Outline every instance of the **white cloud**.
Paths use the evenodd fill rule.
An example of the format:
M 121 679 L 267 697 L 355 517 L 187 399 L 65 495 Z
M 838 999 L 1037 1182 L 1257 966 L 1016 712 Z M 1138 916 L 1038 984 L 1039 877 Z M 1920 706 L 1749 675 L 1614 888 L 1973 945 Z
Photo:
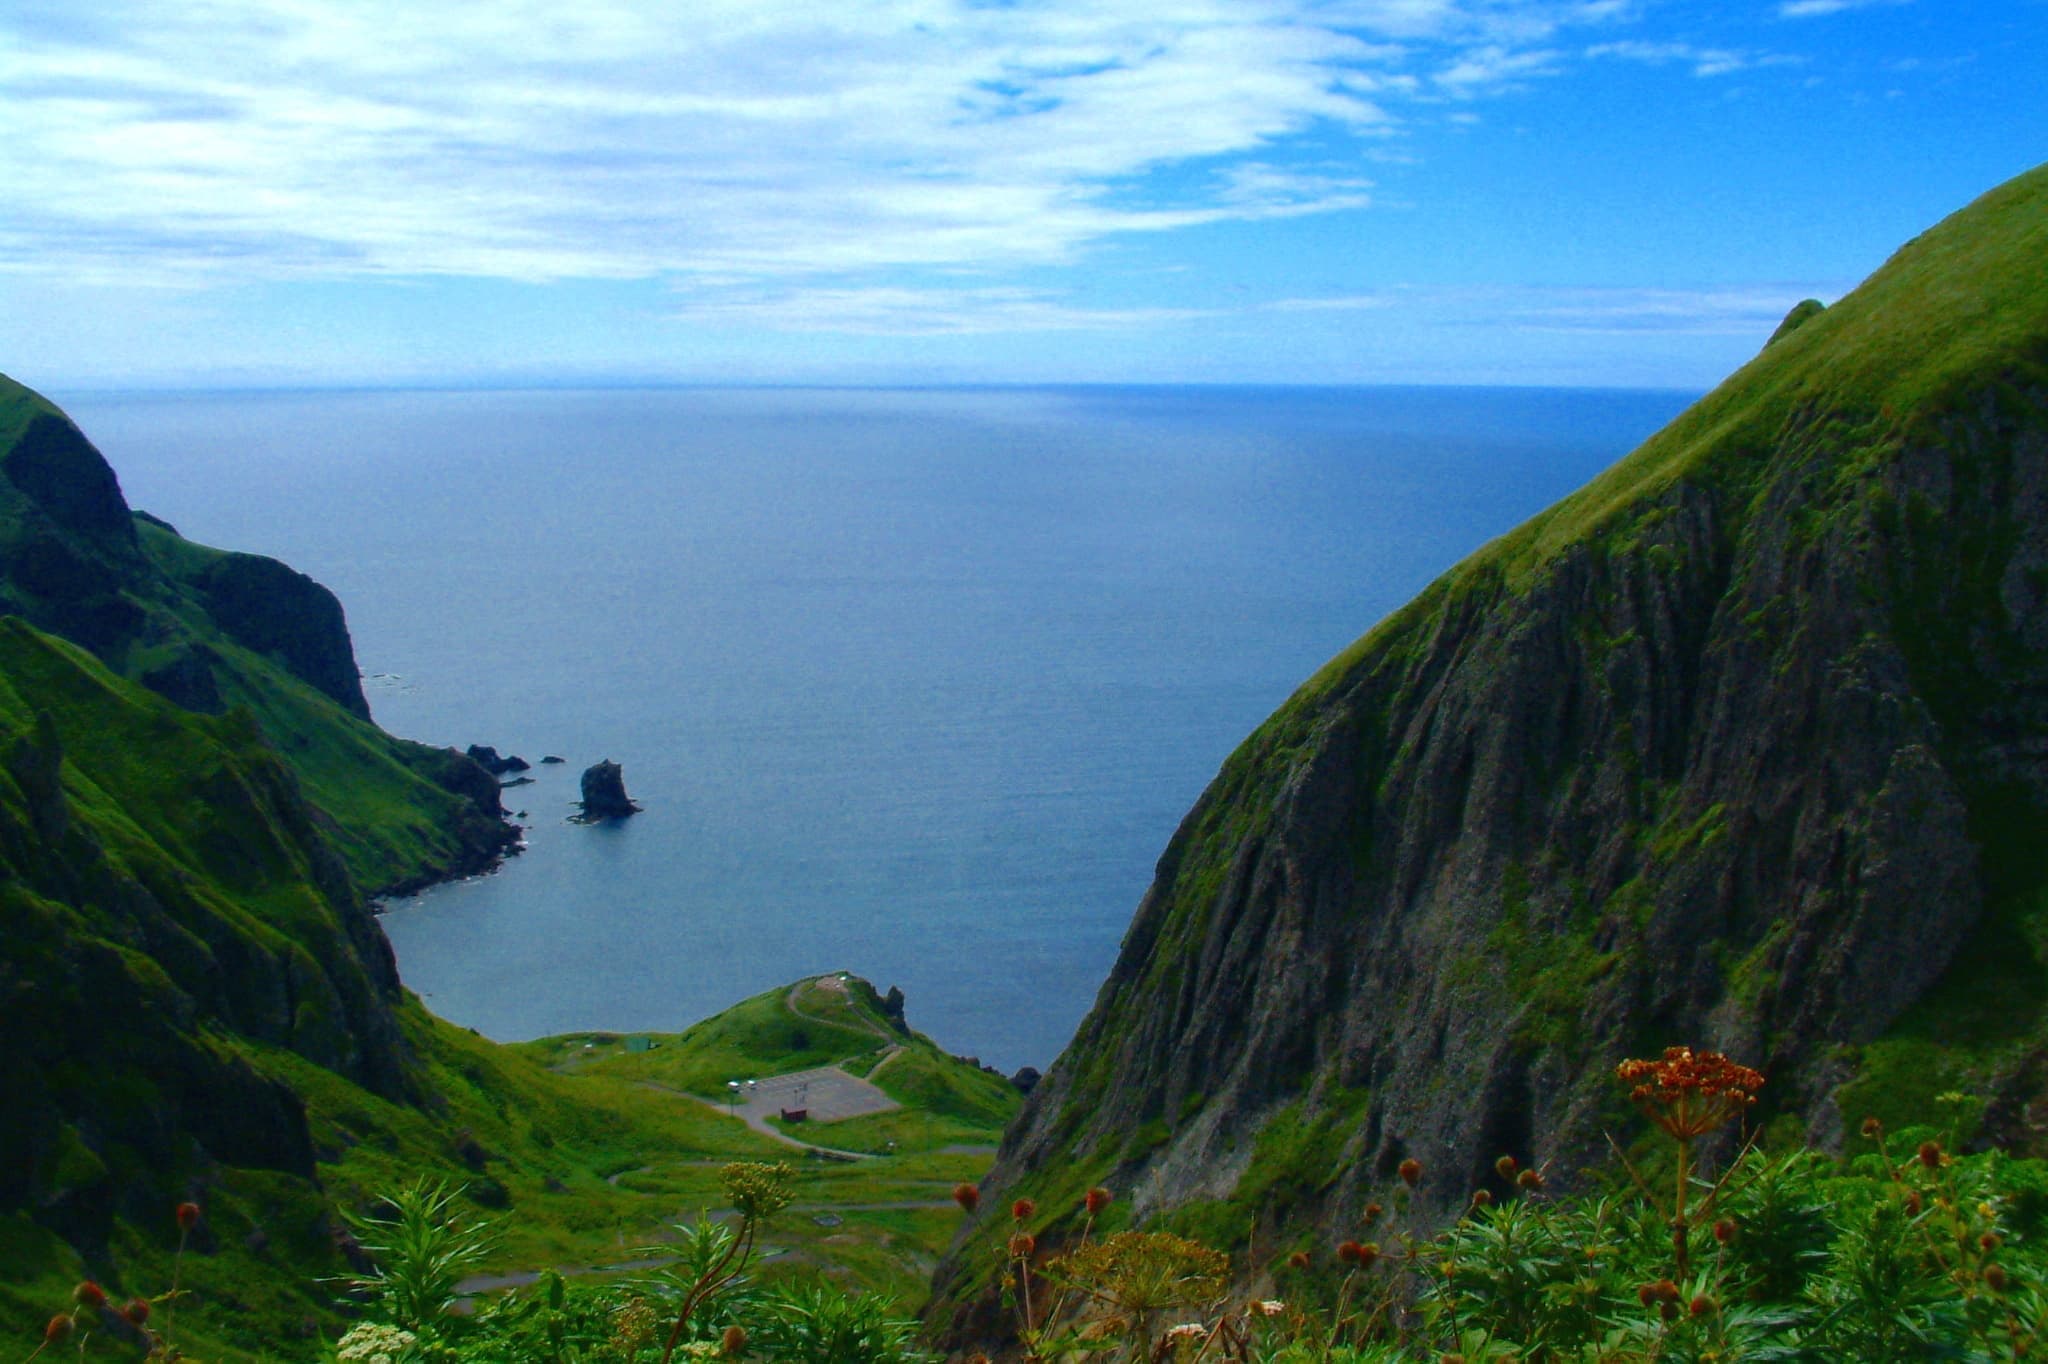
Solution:
M 1691 66 L 1694 75 L 1705 78 L 1729 74 L 1760 67 L 1800 65 L 1804 59 L 1792 55 L 1700 46 L 1682 42 L 1660 42 L 1633 40 L 1598 44 L 1587 49 L 1587 57 L 1596 59 L 1611 58 L 1658 66 L 1675 63 Z
M 1004 287 L 966 288 L 921 288 L 885 286 L 766 289 L 743 288 L 688 298 L 675 310 L 678 318 L 699 323 L 735 324 L 777 331 L 899 336 L 1118 330 L 1182 320 L 1203 315 L 1203 310 L 1158 308 L 1108 309 L 1075 307 L 1041 291 Z
M 1363 311 L 1393 311 L 1422 316 L 1435 324 L 1483 326 L 1502 330 L 1710 336 L 1768 334 L 1796 302 L 1813 296 L 1831 300 L 1848 291 L 1845 284 L 1816 285 L 1808 283 L 1696 288 L 1592 287 L 1404 287 L 1354 294 L 1282 299 L 1266 305 L 1267 310 L 1300 313 Z
M 1778 13 L 1781 18 L 1799 18 L 1820 17 L 1857 9 L 1879 6 L 1893 6 L 1911 3 L 1911 0 L 1782 0 L 1778 7 Z
M 89 6 L 18 0 L 0 15 L 0 270 L 83 279 L 459 275 L 522 279 L 831 277 L 891 267 L 1001 268 L 1066 261 L 1111 235 L 1356 208 L 1364 182 L 1286 165 L 1302 138 L 1382 139 L 1402 126 L 1404 106 L 1440 91 L 1468 99 L 1557 70 L 1554 34 L 1626 17 L 1623 0 L 1043 0 L 997 7 L 964 0 L 872 0 L 832 7 L 801 0 L 699 0 L 680 8 L 601 0 L 438 6 L 388 0 L 109 0 Z
M 778 332 L 889 336 L 975 335 L 996 333 L 1125 331 L 1185 321 L 1261 314 L 1334 315 L 1373 312 L 1410 325 L 1516 332 L 1603 333 L 1620 335 L 1721 336 L 1767 335 L 1795 303 L 1807 297 L 1838 298 L 1848 285 L 1776 284 L 1695 288 L 1498 286 L 1490 287 L 1400 286 L 1364 292 L 1283 298 L 1259 303 L 1199 308 L 1107 308 L 1078 306 L 1046 290 L 1000 286 L 792 285 L 737 282 L 717 287 L 696 286 L 684 291 L 673 311 L 676 318 L 701 325 L 728 325 Z
M 1548 49 L 1517 50 L 1498 44 L 1491 44 L 1466 51 L 1436 74 L 1436 83 L 1454 96 L 1467 98 L 1500 92 L 1530 78 L 1553 74 L 1558 68 L 1561 53 Z

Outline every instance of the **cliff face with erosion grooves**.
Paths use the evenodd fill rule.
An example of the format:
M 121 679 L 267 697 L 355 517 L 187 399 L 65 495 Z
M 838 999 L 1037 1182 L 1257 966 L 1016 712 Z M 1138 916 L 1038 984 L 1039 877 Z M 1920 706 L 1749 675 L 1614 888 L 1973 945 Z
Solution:
M 1679 1041 L 1723 1049 L 1770 1075 L 1759 1117 L 1828 1144 L 1867 1110 L 1928 1119 L 1938 1089 L 1970 1086 L 1993 1097 L 1984 1137 L 2040 1147 L 2034 1102 L 2048 1087 L 2048 965 L 2035 945 L 2048 921 L 2048 168 L 2012 181 L 1916 240 L 1833 308 L 1802 305 L 1754 361 L 1589 487 L 1473 555 L 1321 671 L 1237 750 L 1172 838 L 1093 1010 L 1010 1131 L 985 1196 L 1066 1207 L 1093 1181 L 1115 1186 L 1139 1223 L 1164 1218 L 1228 1242 L 1251 1225 L 1334 1236 L 1409 1155 L 1429 1167 L 1417 1220 L 1447 1217 L 1506 1152 L 1569 1181 L 1632 1127 L 1612 1066 Z M 963 1337 L 994 1321 L 971 1267 L 994 1254 L 972 1243 L 941 1268 L 937 1308 Z

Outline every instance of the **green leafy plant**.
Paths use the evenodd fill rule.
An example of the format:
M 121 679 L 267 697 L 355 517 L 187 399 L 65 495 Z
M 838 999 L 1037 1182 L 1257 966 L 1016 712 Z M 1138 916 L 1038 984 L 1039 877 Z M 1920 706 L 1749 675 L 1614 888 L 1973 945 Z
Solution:
M 694 1317 L 718 1296 L 731 1290 L 739 1281 L 753 1255 L 760 1226 L 790 1202 L 794 1172 L 787 1164 L 735 1162 L 721 1170 L 721 1180 L 739 1218 L 739 1229 L 729 1232 L 701 1221 L 686 1253 L 684 1274 L 678 1280 L 681 1299 L 661 1357 L 663 1364 L 668 1364 L 684 1340 Z
M 895 1315 L 893 1303 L 877 1295 L 849 1293 L 819 1283 L 781 1287 L 763 1296 L 758 1303 L 758 1326 L 746 1339 L 746 1349 L 781 1364 L 933 1364 L 939 1357 L 917 1347 L 915 1322 Z
M 389 1213 L 351 1214 L 347 1219 L 375 1263 L 372 1273 L 354 1280 L 355 1287 L 373 1295 L 383 1313 L 399 1328 L 429 1337 L 439 1330 L 462 1279 L 491 1253 L 499 1237 L 490 1223 L 465 1219 L 457 1204 L 463 1188 L 423 1176 L 384 1200 Z

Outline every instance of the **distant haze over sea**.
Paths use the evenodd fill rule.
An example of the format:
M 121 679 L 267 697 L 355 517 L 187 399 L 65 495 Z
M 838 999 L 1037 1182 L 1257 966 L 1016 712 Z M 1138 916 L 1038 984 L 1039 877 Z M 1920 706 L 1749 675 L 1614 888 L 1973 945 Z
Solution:
M 1050 1064 L 1091 1002 L 1173 829 L 1233 747 L 1317 667 L 1480 543 L 1584 483 L 1680 410 L 1692 394 L 1564 390 L 1079 388 L 923 390 L 689 390 L 59 395 L 118 471 L 130 500 L 203 543 L 278 556 L 336 590 L 346 607 L 375 717 L 393 732 L 441 744 L 487 743 L 535 762 L 534 783 L 506 791 L 532 846 L 498 873 L 394 903 L 385 920 L 406 980 L 437 1013 L 505 1041 L 576 1029 L 676 1030 L 749 994 L 811 972 L 844 969 L 905 989 L 912 1025 L 1002 1068 Z M 568 825 L 581 768 L 609 756 L 646 812 L 616 826 Z

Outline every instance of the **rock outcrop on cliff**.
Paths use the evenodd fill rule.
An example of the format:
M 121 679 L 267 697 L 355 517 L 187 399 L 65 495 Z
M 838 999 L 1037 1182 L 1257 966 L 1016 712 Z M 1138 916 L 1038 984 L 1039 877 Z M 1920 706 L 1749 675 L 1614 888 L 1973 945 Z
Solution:
M 2042 953 L 2048 836 L 2048 168 L 2004 186 L 1910 244 L 1857 291 L 1825 310 L 1805 304 L 1753 362 L 1588 488 L 1475 554 L 1319 673 L 1235 753 L 1172 838 L 1094 1008 L 1010 1130 L 984 1200 L 1029 1194 L 1056 1208 L 1094 1181 L 1112 1184 L 1133 1214 L 1240 1241 L 1256 1217 L 1267 1236 L 1337 1236 L 1410 1155 L 1428 1167 L 1417 1220 L 1447 1217 L 1506 1152 L 1568 1184 L 1632 1124 L 1611 1076 L 1616 1061 L 1680 1042 L 1723 1048 L 1770 1074 L 1761 1120 L 1826 1143 L 1870 1109 L 1926 1118 L 1939 1088 L 1976 1088 L 1997 1097 L 1989 1136 L 2042 1145 L 2027 1116 L 2048 1086 L 2048 961 Z M 941 1268 L 938 1310 L 971 1331 L 977 1243 Z
M 292 769 L 360 884 L 373 891 L 399 890 L 486 867 L 517 835 L 500 817 L 495 790 L 480 792 L 476 765 L 385 734 L 371 723 L 342 607 L 328 589 L 274 559 L 208 548 L 184 539 L 166 521 L 129 510 L 113 469 L 74 424 L 48 401 L 0 375 L 0 615 L 13 615 L 89 651 L 106 667 L 193 712 L 216 714 L 247 706 Z M 392 811 L 417 807 L 423 817 L 393 821 Z

